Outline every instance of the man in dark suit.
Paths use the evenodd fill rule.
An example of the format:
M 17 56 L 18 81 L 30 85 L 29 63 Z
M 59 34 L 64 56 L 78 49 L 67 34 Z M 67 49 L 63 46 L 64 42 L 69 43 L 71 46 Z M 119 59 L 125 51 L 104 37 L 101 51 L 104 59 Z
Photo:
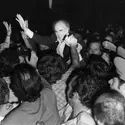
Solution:
M 80 39 L 81 41 L 81 36 L 78 34 L 74 33 L 70 31 L 70 25 L 67 21 L 63 20 L 59 20 L 53 23 L 53 29 L 55 33 L 50 36 L 41 36 L 33 32 L 27 27 L 26 26 L 25 22 L 21 15 L 17 14 L 17 18 L 16 19 L 19 23 L 21 27 L 24 31 L 27 36 L 31 39 L 33 39 L 36 43 L 44 45 L 46 45 L 51 49 L 61 56 L 62 57 L 63 57 L 66 62 L 71 64 L 71 60 L 74 65 L 78 65 L 80 60 L 82 60 L 82 55 L 81 57 L 80 51 L 82 50 L 82 46 L 79 43 Z

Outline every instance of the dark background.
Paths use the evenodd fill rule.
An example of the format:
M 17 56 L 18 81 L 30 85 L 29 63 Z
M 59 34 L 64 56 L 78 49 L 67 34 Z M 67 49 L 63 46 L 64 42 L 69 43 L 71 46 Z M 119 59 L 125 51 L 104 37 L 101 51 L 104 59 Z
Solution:
M 123 0 L 53 0 L 53 2 L 52 9 L 49 9 L 48 0 L 1 0 L 0 7 L 0 22 L 2 25 L 2 21 L 5 20 L 11 22 L 15 25 L 15 18 L 17 13 L 20 13 L 24 18 L 29 20 L 30 26 L 31 29 L 35 30 L 37 29 L 42 35 L 51 34 L 52 30 L 51 31 L 52 22 L 58 19 L 66 19 L 70 22 L 73 29 L 77 29 L 82 27 L 86 27 L 93 30 L 98 30 L 98 29 L 106 26 L 110 23 L 115 24 L 125 25 L 125 1 Z

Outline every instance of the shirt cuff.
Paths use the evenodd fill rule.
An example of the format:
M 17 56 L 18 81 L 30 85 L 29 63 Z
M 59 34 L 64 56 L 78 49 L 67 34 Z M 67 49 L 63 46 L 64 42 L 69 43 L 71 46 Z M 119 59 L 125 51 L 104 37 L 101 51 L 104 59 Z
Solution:
M 32 38 L 34 34 L 30 29 L 25 29 L 25 31 L 24 31 L 26 35 L 30 38 Z

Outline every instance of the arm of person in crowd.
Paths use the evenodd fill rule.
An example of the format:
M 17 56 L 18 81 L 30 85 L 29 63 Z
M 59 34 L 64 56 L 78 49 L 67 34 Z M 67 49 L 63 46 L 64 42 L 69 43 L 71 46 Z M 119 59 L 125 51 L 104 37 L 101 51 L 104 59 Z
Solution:
M 104 48 L 112 51 L 116 52 L 116 48 L 117 48 L 114 44 L 108 41 L 104 41 L 102 44 Z
M 28 40 L 28 36 L 22 31 L 21 30 L 21 35 L 27 48 L 31 49 L 32 51 L 32 47 Z
M 24 31 L 24 32 L 29 38 L 34 40 L 36 43 L 45 45 L 50 46 L 51 45 L 50 38 L 51 37 L 46 36 L 42 36 L 37 34 L 30 30 L 27 26 L 27 20 L 26 22 L 20 14 L 17 14 L 16 17 L 16 19 L 20 25 L 20 26 Z
M 8 23 L 4 21 L 3 23 L 6 29 L 7 33 L 5 40 L 1 45 L 0 43 L 0 48 L 1 52 L 5 49 L 10 47 L 10 39 L 12 31 L 11 28 L 11 24 L 8 24 Z
M 27 48 L 31 49 L 32 51 L 32 47 L 28 40 L 28 36 L 23 32 L 25 31 L 21 31 L 21 35 Z M 27 21 L 26 19 L 25 24 L 28 29 L 28 20 Z
M 77 44 L 78 46 L 77 39 L 72 35 L 68 37 L 67 36 L 66 40 L 70 47 L 71 53 L 71 62 L 72 60 L 71 64 L 72 62 L 72 67 L 77 68 L 75 67 L 79 67 L 80 62 L 79 61 L 79 55 L 77 49 Z
M 125 58 L 125 49 L 123 47 L 119 46 L 118 46 L 117 50 L 117 54 L 122 57 Z
M 125 49 L 121 46 L 116 47 L 113 43 L 106 41 L 104 41 L 103 44 L 104 48 L 111 50 L 117 53 L 117 55 L 121 56 L 121 57 L 125 58 Z
M 79 65 L 79 57 L 76 47 L 76 45 L 71 45 L 70 48 L 71 48 L 71 52 L 72 64 L 73 67 L 78 67 Z
M 29 61 L 28 57 L 26 57 L 26 62 L 35 68 L 37 67 L 37 64 L 38 58 L 35 52 L 33 51 L 31 51 L 31 56 Z

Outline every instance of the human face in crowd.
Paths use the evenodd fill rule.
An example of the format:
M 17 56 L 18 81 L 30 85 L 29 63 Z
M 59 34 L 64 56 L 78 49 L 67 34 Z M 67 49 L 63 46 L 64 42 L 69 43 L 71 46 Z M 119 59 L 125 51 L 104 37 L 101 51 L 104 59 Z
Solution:
M 113 40 L 111 36 L 106 36 L 105 39 L 106 40 L 110 42 L 113 42 Z
M 61 22 L 57 22 L 55 25 L 54 30 L 55 28 L 55 33 L 57 37 L 57 40 L 58 38 L 61 42 L 63 38 L 67 33 L 68 35 L 69 29 L 65 24 L 66 23 Z
M 96 43 L 91 43 L 89 49 L 89 54 L 101 55 L 101 47 L 100 43 L 96 42 L 98 43 L 94 42 Z
M 125 97 L 125 81 L 124 81 L 117 77 L 115 77 L 108 81 L 109 85 L 110 83 L 110 88 L 117 91 Z

